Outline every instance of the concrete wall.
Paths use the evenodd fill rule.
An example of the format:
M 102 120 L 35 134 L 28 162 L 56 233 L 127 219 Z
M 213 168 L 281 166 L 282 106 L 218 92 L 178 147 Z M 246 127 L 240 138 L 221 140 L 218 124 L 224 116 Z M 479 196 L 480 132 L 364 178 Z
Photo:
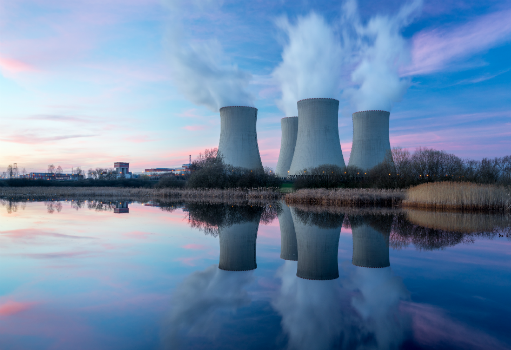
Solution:
M 281 132 L 282 130 L 281 145 L 280 152 L 278 162 L 276 168 L 276 175 L 283 177 L 288 176 L 295 149 L 297 137 L 298 129 L 298 117 L 289 117 L 281 119 Z
M 290 209 L 284 202 L 282 205 L 282 211 L 278 217 L 280 227 L 281 237 L 281 252 L 280 257 L 285 260 L 296 261 L 298 260 L 298 254 L 297 241 L 296 234 L 292 217 Z
M 257 268 L 256 257 L 256 243 L 259 220 L 236 224 L 226 227 L 219 227 L 220 254 L 219 268 L 228 271 L 245 271 L 252 270 Z
M 252 107 L 231 106 L 220 108 L 221 126 L 221 131 L 218 151 L 223 155 L 225 163 L 234 166 L 257 170 L 263 170 L 262 164 L 258 147 L 256 127 L 257 115 L 257 109 Z
M 293 207 L 291 211 L 297 239 L 298 253 L 297 276 L 304 279 L 313 280 L 331 280 L 339 277 L 338 266 L 338 249 L 341 226 L 333 228 L 325 228 L 310 224 L 305 224 L 298 218 Z
M 383 230 L 377 230 L 366 223 L 352 228 L 353 246 L 353 255 L 352 262 L 354 266 L 373 268 L 382 268 L 390 266 L 389 255 L 389 246 L 390 228 Z
M 338 113 L 339 101 L 334 99 L 322 98 L 315 98 L 298 101 L 298 132 L 295 150 L 290 168 L 290 175 L 304 174 L 302 170 L 312 168 L 327 164 L 332 164 L 341 167 L 345 167 L 345 163 L 343 157 L 340 142 L 338 128 Z
M 364 111 L 353 113 L 352 117 L 353 121 L 353 143 L 349 161 L 349 165 L 358 167 L 364 170 L 369 170 L 383 161 L 388 151 L 390 151 L 389 130 L 389 117 L 390 113 L 385 111 Z

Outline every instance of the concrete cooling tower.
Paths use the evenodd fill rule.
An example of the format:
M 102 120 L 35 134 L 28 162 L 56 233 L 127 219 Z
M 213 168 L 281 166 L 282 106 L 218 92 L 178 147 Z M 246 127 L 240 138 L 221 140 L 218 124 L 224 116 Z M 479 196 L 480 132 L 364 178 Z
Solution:
M 377 225 L 374 224 L 374 218 L 372 223 L 367 220 L 361 219 L 355 219 L 350 216 L 350 222 L 352 223 L 353 255 L 352 262 L 355 266 L 371 268 L 382 268 L 390 266 L 389 255 L 389 242 L 391 227 L 391 221 L 387 220 L 390 218 L 383 218 L 383 224 Z M 355 225 L 352 221 L 358 221 Z
M 245 271 L 257 269 L 256 256 L 256 243 L 259 220 L 255 221 L 250 221 L 219 228 L 220 254 L 219 268 L 228 271 Z
M 296 213 L 296 209 L 292 208 L 291 211 L 297 239 L 298 253 L 297 277 L 309 280 L 332 280 L 339 277 L 338 264 L 338 249 L 341 226 L 335 227 L 320 227 L 320 226 L 302 222 Z
M 298 130 L 296 144 L 292 162 L 289 171 L 289 175 L 295 175 L 304 174 L 304 170 L 328 164 L 336 165 L 340 167 L 345 167 L 345 163 L 343 157 L 340 143 L 338 127 L 338 113 L 339 101 L 334 99 L 326 98 L 312 98 L 298 101 Z
M 297 241 L 296 234 L 290 209 L 284 202 L 282 206 L 282 211 L 278 217 L 280 227 L 281 237 L 281 259 L 294 261 L 298 261 L 298 254 Z
M 263 170 L 262 164 L 258 147 L 256 127 L 257 115 L 257 109 L 252 107 L 232 106 L 220 108 L 221 126 L 221 131 L 218 151 L 223 155 L 225 164 L 255 170 Z
M 278 162 L 276 168 L 276 175 L 281 177 L 285 177 L 289 175 L 290 166 L 293 159 L 297 137 L 298 129 L 298 117 L 288 117 L 281 119 L 281 128 L 282 132 L 280 152 Z
M 364 111 L 353 113 L 352 117 L 353 121 L 353 143 L 349 162 L 349 166 L 355 166 L 364 170 L 368 170 L 381 163 L 384 159 L 387 153 L 391 150 L 389 138 L 389 112 L 383 111 L 372 110 L 370 111 Z

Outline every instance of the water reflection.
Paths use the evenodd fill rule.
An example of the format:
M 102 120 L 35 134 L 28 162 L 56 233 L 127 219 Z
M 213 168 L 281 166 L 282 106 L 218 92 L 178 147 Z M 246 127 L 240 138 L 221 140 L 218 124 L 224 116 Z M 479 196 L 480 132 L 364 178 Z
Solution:
M 114 213 L 118 213 L 120 214 L 125 213 L 129 213 L 129 206 L 128 208 L 129 202 L 127 201 L 123 201 L 119 202 L 116 202 L 114 210 Z
M 349 219 L 352 231 L 353 247 L 353 255 L 352 262 L 355 266 L 371 268 L 382 268 L 390 266 L 389 255 L 389 245 L 390 233 L 392 228 L 393 216 L 389 215 L 361 215 L 359 216 L 350 216 Z
M 290 209 L 286 204 L 282 205 L 282 210 L 278 217 L 280 229 L 281 239 L 281 251 L 280 258 L 285 260 L 296 261 L 298 260 L 298 251 L 296 234 L 294 225 L 293 220 Z

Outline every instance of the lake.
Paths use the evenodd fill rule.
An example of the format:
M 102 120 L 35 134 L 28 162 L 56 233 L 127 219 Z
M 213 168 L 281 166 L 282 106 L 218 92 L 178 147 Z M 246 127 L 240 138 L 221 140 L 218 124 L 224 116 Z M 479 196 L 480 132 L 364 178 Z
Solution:
M 282 203 L 256 205 L 79 201 L 3 201 L 0 210 L 0 349 L 370 349 L 511 349 L 510 319 L 511 315 L 511 220 L 509 216 L 381 209 L 330 209 L 289 207 Z

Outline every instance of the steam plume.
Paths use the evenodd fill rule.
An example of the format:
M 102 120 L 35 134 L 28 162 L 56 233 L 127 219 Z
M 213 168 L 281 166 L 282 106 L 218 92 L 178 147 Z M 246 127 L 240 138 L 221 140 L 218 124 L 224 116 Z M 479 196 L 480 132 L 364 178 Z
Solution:
M 166 43 L 169 53 L 169 61 L 173 80 L 181 93 L 192 103 L 204 106 L 215 112 L 222 106 L 236 105 L 253 106 L 253 96 L 246 90 L 252 77 L 250 73 L 240 70 L 237 66 L 226 61 L 220 42 L 216 39 L 195 41 L 191 38 L 187 37 L 182 18 L 184 11 L 184 4 L 179 0 L 167 0 L 172 13 L 169 25 Z M 197 0 L 187 4 L 193 7 L 195 14 L 214 10 L 220 6 L 222 2 L 211 0 L 202 2 Z

